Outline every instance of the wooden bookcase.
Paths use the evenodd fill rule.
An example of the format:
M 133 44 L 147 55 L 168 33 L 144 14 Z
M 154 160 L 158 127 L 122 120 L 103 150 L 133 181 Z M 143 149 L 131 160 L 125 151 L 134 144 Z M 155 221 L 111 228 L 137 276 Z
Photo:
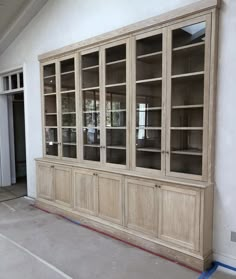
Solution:
M 44 157 L 37 160 L 37 204 L 52 211 L 59 212 L 125 240 L 193 267 L 200 270 L 210 265 L 212 252 L 212 225 L 214 170 L 214 133 L 216 54 L 218 2 L 214 0 L 207 0 L 176 11 L 165 16 L 154 18 L 82 43 L 72 47 L 41 56 L 42 104 L 44 149 Z

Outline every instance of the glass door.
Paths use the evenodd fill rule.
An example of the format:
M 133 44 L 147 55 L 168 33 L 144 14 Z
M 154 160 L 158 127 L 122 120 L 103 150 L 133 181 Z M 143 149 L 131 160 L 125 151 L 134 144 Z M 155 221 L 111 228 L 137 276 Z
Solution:
M 60 88 L 60 109 L 61 115 L 61 156 L 64 158 L 77 158 L 77 140 L 76 125 L 77 127 L 76 118 L 76 105 L 75 82 L 75 61 L 74 57 L 70 57 L 59 62 L 60 68 L 60 82 L 59 80 Z
M 105 95 L 104 93 L 105 113 L 105 122 L 104 145 L 102 146 L 105 151 L 105 162 L 111 164 L 123 166 L 127 166 L 127 145 L 128 141 L 127 128 L 128 102 L 127 81 L 127 77 L 128 73 L 127 68 L 127 41 L 123 40 L 109 45 L 105 47 L 103 55 L 104 55 L 104 72 L 105 82 L 104 87 Z
M 44 115 L 44 132 L 45 152 L 45 156 L 59 156 L 58 149 L 58 120 L 57 101 L 57 97 L 56 74 L 56 63 L 51 63 L 49 64 L 44 64 L 42 67 L 43 75 L 42 73 L 43 79 L 42 84 L 43 90 Z
M 204 176 L 207 168 L 204 168 L 207 156 L 204 152 L 204 148 L 207 138 L 207 127 L 204 127 L 204 123 L 207 123 L 207 111 L 208 87 L 205 77 L 208 73 L 209 55 L 207 57 L 207 51 L 209 47 L 209 29 L 206 17 L 188 23 L 175 25 L 169 29 L 169 58 L 170 56 L 169 71 L 170 85 L 168 93 L 169 114 L 168 141 L 169 146 L 167 154 L 169 160 L 167 162 L 167 171 L 170 175 L 182 177 L 188 177 L 194 179 L 199 179 L 199 176 Z
M 81 53 L 81 89 L 82 111 L 82 122 L 83 138 L 81 142 L 83 142 L 83 160 L 87 160 L 91 162 L 100 162 L 100 152 L 101 148 L 100 143 L 100 67 L 99 58 L 100 54 L 98 48 Z
M 135 144 L 136 142 L 134 153 L 136 157 L 136 168 L 141 168 L 146 170 L 162 170 L 163 166 L 164 155 L 162 153 L 164 141 L 163 120 L 163 90 L 165 83 L 164 79 L 165 73 L 164 71 L 165 67 L 165 63 L 163 53 L 163 45 L 164 43 L 162 30 L 151 32 L 137 36 L 135 43 L 136 50 L 135 59 L 135 71 L 136 69 L 135 84 L 136 92 L 134 101 L 135 105 Z

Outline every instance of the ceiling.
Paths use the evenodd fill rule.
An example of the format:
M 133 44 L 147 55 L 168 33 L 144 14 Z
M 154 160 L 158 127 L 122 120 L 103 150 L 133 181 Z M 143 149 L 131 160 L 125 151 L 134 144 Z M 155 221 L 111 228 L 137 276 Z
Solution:
M 30 21 L 40 10 L 47 0 L 0 0 L 0 55 L 10 44 L 16 37 L 24 28 Z

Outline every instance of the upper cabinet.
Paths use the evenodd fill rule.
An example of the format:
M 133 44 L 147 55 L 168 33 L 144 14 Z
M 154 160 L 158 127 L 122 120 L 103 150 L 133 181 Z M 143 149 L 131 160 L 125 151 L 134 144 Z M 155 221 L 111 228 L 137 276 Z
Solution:
M 208 147 L 211 143 L 208 138 L 209 122 L 209 114 L 214 112 L 209 103 L 210 91 L 211 15 L 205 15 L 157 29 L 153 29 L 133 34 L 127 38 L 106 43 L 91 48 L 80 50 L 73 55 L 57 59 L 42 65 L 45 150 L 45 156 L 53 156 L 64 159 L 75 160 L 82 163 L 115 168 L 125 168 L 131 171 L 147 174 L 151 177 L 158 175 L 203 181 L 207 181 L 208 175 Z

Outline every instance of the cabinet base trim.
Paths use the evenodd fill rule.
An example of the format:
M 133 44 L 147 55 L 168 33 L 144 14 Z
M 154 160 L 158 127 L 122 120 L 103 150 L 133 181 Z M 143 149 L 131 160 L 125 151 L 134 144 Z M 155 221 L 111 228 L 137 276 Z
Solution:
M 43 199 L 37 199 L 34 206 L 49 213 L 58 214 L 72 221 L 77 221 L 83 226 L 87 228 L 106 235 L 117 240 L 122 241 L 129 245 L 136 247 L 160 257 L 178 264 L 191 269 L 197 272 L 200 272 L 207 269 L 211 266 L 212 260 L 212 253 L 207 257 L 203 258 L 196 255 L 196 257 L 187 254 L 179 251 L 173 248 L 170 248 L 147 239 L 141 237 L 130 232 L 130 233 L 121 228 L 116 227 L 105 224 L 96 220 L 91 219 L 95 217 L 83 217 L 80 213 L 72 212 L 70 208 L 63 208 L 51 202 L 42 200 Z

